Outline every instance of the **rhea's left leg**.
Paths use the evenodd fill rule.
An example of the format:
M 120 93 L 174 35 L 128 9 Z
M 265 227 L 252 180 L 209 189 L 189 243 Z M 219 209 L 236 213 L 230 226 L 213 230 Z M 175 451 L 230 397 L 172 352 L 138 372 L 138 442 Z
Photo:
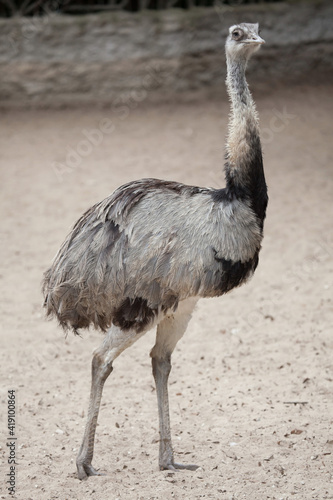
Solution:
M 83 440 L 76 460 L 78 476 L 80 480 L 85 479 L 89 476 L 94 475 L 102 475 L 92 465 L 95 435 L 103 388 L 106 380 L 112 371 L 112 366 L 113 362 L 125 349 L 129 347 L 146 332 L 138 333 L 134 331 L 123 332 L 120 328 L 113 326 L 107 332 L 102 344 L 94 353 L 92 363 L 92 374 L 90 400 L 87 420 L 85 428 Z
M 156 342 L 151 352 L 153 373 L 155 381 L 158 405 L 160 441 L 159 452 L 159 466 L 161 471 L 166 469 L 173 470 L 182 469 L 195 470 L 199 467 L 195 465 L 185 465 L 174 462 L 172 443 L 171 439 L 168 392 L 168 379 L 171 369 L 171 355 L 177 343 L 185 332 L 195 306 L 196 300 L 190 300 L 180 304 L 177 312 L 164 318 L 162 322 L 157 327 Z

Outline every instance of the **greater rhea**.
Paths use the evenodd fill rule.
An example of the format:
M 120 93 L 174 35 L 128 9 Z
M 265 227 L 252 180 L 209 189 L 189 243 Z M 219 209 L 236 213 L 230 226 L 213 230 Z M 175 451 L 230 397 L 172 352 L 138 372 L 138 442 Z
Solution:
M 93 354 L 90 402 L 84 436 L 76 461 L 79 479 L 100 473 L 92 466 L 95 433 L 104 383 L 112 371 L 114 359 L 157 324 L 156 342 L 151 352 L 153 374 L 156 384 L 159 418 L 159 469 L 196 469 L 195 465 L 182 465 L 175 462 L 171 440 L 167 383 L 171 367 L 171 355 L 178 341 L 184 334 L 198 298 L 219 296 L 246 282 L 256 269 L 263 236 L 263 226 L 268 198 L 263 166 L 257 112 L 245 78 L 245 68 L 250 57 L 264 42 L 258 31 L 258 24 L 241 24 L 231 26 L 226 42 L 227 77 L 226 84 L 231 103 L 231 111 L 226 151 L 225 175 L 226 187 L 221 189 L 205 188 L 149 178 L 125 184 L 108 197 L 85 212 L 73 227 L 44 277 L 43 288 L 47 315 L 56 316 L 64 329 L 71 328 L 74 332 L 92 325 L 106 333 L 102 344 Z

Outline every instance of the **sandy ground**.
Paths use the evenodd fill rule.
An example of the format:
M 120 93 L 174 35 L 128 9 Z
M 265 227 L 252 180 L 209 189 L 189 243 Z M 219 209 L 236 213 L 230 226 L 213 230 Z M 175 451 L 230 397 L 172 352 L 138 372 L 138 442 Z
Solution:
M 105 387 L 93 463 L 107 475 L 80 482 L 76 477 L 75 457 L 83 434 L 89 392 L 91 351 L 102 341 L 100 332 L 83 332 L 82 338 L 64 335 L 55 322 L 45 322 L 41 305 L 40 280 L 71 225 L 87 207 L 111 193 L 120 184 L 141 177 L 156 177 L 200 185 L 224 186 L 221 170 L 228 109 L 227 101 L 205 99 L 187 104 L 163 106 L 142 103 L 125 114 L 105 110 L 4 112 L 1 127 L 1 170 L 2 206 L 1 229 L 2 296 L 1 307 L 1 499 L 10 498 L 4 478 L 9 471 L 7 439 L 7 390 L 16 390 L 15 451 L 17 458 L 16 498 L 22 500 L 211 499 L 333 499 L 332 283 L 333 154 L 332 131 L 332 88 L 284 88 L 256 98 L 260 115 L 270 200 L 260 265 L 251 283 L 223 298 L 200 301 L 187 333 L 174 352 L 170 386 L 172 429 L 176 460 L 201 465 L 197 472 L 159 472 L 158 467 L 158 418 L 149 354 L 155 338 L 153 330 L 119 358 Z M 95 145 L 87 146 L 85 131 L 103 126 L 104 133 L 94 136 Z M 67 157 L 70 152 L 80 150 L 80 157 Z M 112 119 L 116 128 L 111 132 L 107 119 Z

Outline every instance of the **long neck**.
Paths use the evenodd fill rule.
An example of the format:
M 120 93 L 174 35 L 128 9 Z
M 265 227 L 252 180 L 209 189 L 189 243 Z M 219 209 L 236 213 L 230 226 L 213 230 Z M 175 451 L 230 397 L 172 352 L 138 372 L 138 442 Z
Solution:
M 226 151 L 226 159 L 225 172 L 228 193 L 233 197 L 247 199 L 259 219 L 263 222 L 265 215 L 267 203 L 267 189 L 263 170 L 262 155 L 259 133 L 257 112 L 245 78 L 246 59 L 232 60 L 227 55 L 227 88 L 231 103 L 231 111 Z

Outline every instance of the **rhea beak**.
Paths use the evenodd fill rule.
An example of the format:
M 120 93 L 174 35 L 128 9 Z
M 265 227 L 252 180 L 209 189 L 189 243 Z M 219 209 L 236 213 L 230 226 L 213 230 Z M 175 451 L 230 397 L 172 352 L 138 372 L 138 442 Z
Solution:
M 256 44 L 260 44 L 260 45 L 265 43 L 265 40 L 260 37 L 260 35 L 255 35 L 253 38 L 249 39 L 248 39 L 246 43 L 253 44 L 251 43 Z

